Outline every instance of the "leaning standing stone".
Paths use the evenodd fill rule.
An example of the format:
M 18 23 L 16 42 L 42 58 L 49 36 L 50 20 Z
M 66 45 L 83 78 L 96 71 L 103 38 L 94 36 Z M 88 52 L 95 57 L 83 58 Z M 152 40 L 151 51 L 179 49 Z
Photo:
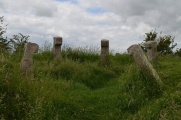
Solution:
M 131 46 L 127 49 L 129 54 L 133 56 L 137 65 L 141 72 L 142 71 L 144 73 L 149 75 L 153 77 L 155 80 L 160 86 L 163 85 L 163 84 L 159 76 L 156 71 L 150 63 L 144 53 L 139 45 L 134 44 L 134 45 Z

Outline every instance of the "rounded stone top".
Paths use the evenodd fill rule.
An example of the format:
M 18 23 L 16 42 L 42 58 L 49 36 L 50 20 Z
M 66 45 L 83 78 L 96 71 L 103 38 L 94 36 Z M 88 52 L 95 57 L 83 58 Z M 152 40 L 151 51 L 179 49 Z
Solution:
M 56 36 L 58 37 L 54 37 L 54 39 L 62 39 L 62 37 Z
M 146 49 L 147 48 L 151 48 L 156 46 L 157 44 L 157 42 L 155 41 L 147 41 L 145 44 Z
M 101 46 L 104 47 L 109 47 L 109 40 L 104 39 L 102 40 L 101 41 Z
M 39 48 L 38 44 L 30 42 L 28 42 L 26 46 L 26 50 L 27 49 L 32 53 L 37 53 Z
M 62 45 L 62 37 L 54 37 L 54 45 Z

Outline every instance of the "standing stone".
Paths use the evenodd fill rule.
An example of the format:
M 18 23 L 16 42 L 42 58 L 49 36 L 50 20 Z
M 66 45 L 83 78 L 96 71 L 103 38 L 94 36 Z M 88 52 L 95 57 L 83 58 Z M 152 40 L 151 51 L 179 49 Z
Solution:
M 157 42 L 155 41 L 149 41 L 145 43 L 145 46 L 147 50 L 147 54 L 148 60 L 149 62 L 158 63 L 158 59 L 157 46 Z
M 131 46 L 127 49 L 129 54 L 133 56 L 137 65 L 141 72 L 142 71 L 144 73 L 149 75 L 153 77 L 160 86 L 164 85 L 163 84 L 159 76 L 156 71 L 150 63 L 144 53 L 139 45 L 134 44 L 134 45 Z
M 32 71 L 33 61 L 33 54 L 38 52 L 39 46 L 35 43 L 28 42 L 27 45 L 25 45 L 24 55 L 23 56 L 22 61 L 21 59 L 20 69 L 23 74 L 26 73 L 26 74 L 31 72 Z
M 102 40 L 101 41 L 101 63 L 104 64 L 108 61 L 109 51 L 109 40 L 104 39 Z
M 3 53 L 1 53 L 0 60 L 1 58 L 1 62 L 5 62 L 6 61 L 5 57 Z
M 62 37 L 54 37 L 54 47 L 53 45 L 54 49 L 53 47 L 53 52 L 55 56 L 55 58 L 62 60 L 60 59 L 62 59 L 61 50 L 62 41 Z

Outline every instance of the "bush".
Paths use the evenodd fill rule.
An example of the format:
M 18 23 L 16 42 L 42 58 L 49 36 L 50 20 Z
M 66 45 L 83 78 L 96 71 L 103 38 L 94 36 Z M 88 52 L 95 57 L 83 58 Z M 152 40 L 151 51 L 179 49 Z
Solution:
M 152 31 L 148 33 L 144 33 L 146 34 L 146 37 L 144 41 L 146 42 L 149 41 L 157 41 L 157 50 L 160 54 L 164 55 L 169 54 L 173 54 L 173 52 L 174 54 L 173 49 L 176 47 L 177 43 L 174 43 L 174 38 L 176 37 L 173 37 L 170 35 L 161 36 L 161 33 L 159 37 L 158 34 L 156 31 Z
M 0 17 L 0 53 L 7 54 L 9 53 L 11 49 L 10 42 L 11 41 L 8 41 L 7 37 L 4 36 L 4 33 L 6 33 L 6 29 L 5 26 L 7 25 L 3 25 L 3 21 L 4 21 L 3 17 Z

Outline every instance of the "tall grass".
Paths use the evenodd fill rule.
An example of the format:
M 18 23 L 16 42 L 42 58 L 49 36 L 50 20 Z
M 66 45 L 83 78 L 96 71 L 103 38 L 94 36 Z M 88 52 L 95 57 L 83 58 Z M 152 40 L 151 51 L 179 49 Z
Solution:
M 0 61 L 0 118 L 9 120 L 14 119 L 41 120 L 88 120 L 104 120 L 137 119 L 171 119 L 180 120 L 181 106 L 181 84 L 180 69 L 181 65 L 180 58 L 173 56 L 164 56 L 160 58 L 160 65 L 155 67 L 162 80 L 167 87 L 168 88 L 163 90 L 148 76 L 146 76 L 139 72 L 132 57 L 126 54 L 114 55 L 110 54 L 109 59 L 109 63 L 105 65 L 101 65 L 100 62 L 99 51 L 94 50 L 88 50 L 84 48 L 74 48 L 66 47 L 62 49 L 63 61 L 54 60 L 54 56 L 49 48 L 44 50 L 34 56 L 34 70 L 29 76 L 22 76 L 19 70 L 20 56 L 15 54 L 10 56 L 4 61 Z

